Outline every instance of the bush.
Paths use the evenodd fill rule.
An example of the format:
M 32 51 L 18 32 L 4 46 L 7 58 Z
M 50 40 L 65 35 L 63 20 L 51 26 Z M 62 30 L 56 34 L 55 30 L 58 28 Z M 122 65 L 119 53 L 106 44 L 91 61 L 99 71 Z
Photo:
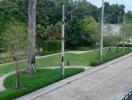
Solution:
M 0 60 L 0 64 L 12 62 L 13 61 L 11 57 L 1 57 Z
M 43 50 L 44 53 L 53 52 L 57 52 L 61 50 L 61 42 L 57 40 L 54 40 L 50 41 L 45 41 L 42 46 Z
M 105 36 L 104 41 L 104 46 L 106 47 L 111 46 L 115 46 L 120 44 L 121 38 L 118 36 Z
M 103 64 L 107 62 L 115 59 L 129 53 L 132 52 L 132 49 L 130 48 L 126 48 L 124 54 L 121 50 L 118 54 L 116 51 L 111 52 L 113 53 L 111 54 L 106 54 L 103 56 L 103 60 L 102 63 L 99 59 L 90 63 L 90 66 L 97 66 Z
M 1 57 L 0 58 L 0 64 L 12 62 L 14 61 L 11 56 L 10 54 L 6 54 L 5 56 Z M 26 59 L 26 55 L 21 55 L 22 59 L 21 57 L 21 60 Z

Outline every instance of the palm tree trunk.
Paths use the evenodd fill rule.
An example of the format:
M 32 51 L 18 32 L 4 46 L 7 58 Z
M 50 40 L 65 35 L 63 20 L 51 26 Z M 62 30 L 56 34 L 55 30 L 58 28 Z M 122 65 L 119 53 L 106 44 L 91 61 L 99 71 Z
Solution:
M 28 59 L 28 64 L 26 70 L 26 72 L 31 73 L 36 72 L 35 56 L 35 50 L 36 44 L 35 46 L 36 42 L 36 12 L 37 0 L 29 0 L 28 7 L 28 49 L 27 54 L 28 52 L 27 56 L 28 54 L 27 61 Z

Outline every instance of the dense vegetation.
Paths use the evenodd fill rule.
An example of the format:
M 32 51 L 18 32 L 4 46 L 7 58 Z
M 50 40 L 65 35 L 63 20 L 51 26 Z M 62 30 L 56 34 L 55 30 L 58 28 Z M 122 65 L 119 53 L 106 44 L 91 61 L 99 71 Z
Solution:
M 64 3 L 65 3 L 66 7 L 66 24 L 71 24 L 70 21 L 70 20 L 74 20 L 75 16 L 77 18 L 78 22 L 85 17 L 91 16 L 95 18 L 96 20 L 98 15 L 94 17 L 95 13 L 96 15 L 98 11 L 98 8 L 95 6 L 87 2 L 87 3 L 82 2 L 77 2 L 70 0 L 55 0 L 57 1 L 51 0 L 39 0 L 37 4 L 37 38 L 37 47 L 40 48 L 44 40 L 60 40 L 61 24 L 61 4 Z M 27 0 L 15 0 L 11 1 L 9 0 L 5 0 L 1 2 L 0 3 L 0 17 L 1 21 L 0 30 L 1 28 L 0 33 L 2 33 L 10 26 L 7 26 L 10 20 L 14 19 L 18 21 L 20 21 L 26 24 L 27 26 L 27 8 L 28 4 Z M 72 40 L 74 40 L 73 38 Z M 76 26 L 75 27 L 76 29 Z
M 60 69 L 42 69 L 43 68 L 48 66 L 52 66 L 50 67 L 57 65 L 55 66 L 59 65 L 59 55 L 55 55 L 53 56 L 48 57 L 44 58 L 41 58 L 37 60 L 37 65 L 40 69 L 35 73 L 31 74 L 28 74 L 24 72 L 21 72 L 20 76 L 21 82 L 21 87 L 20 89 L 16 89 L 15 84 L 15 74 L 11 75 L 6 78 L 4 82 L 4 86 L 6 87 L 6 90 L 0 92 L 0 100 L 12 100 L 17 97 L 21 96 L 28 93 L 40 88 L 44 87 L 48 85 L 58 81 L 62 79 L 60 72 Z M 104 51 L 105 55 L 103 56 L 104 60 L 103 62 L 100 62 L 98 58 L 98 50 L 93 51 L 81 54 L 71 54 L 67 53 L 66 56 L 65 60 L 68 61 L 70 61 L 70 65 L 75 66 L 80 65 L 84 66 L 93 65 L 93 66 L 101 64 L 116 58 L 128 53 L 132 51 L 132 49 L 130 48 L 125 48 L 125 52 L 123 54 L 122 49 L 123 48 L 118 49 L 121 51 L 118 53 L 116 48 L 112 48 L 112 52 L 110 54 L 109 52 L 109 48 L 105 48 Z M 65 72 L 65 78 L 76 74 L 83 71 L 85 69 L 77 68 L 71 68 L 69 67 Z M 15 70 L 14 66 L 11 64 L 9 65 L 1 66 L 0 69 L 0 74 L 8 73 L 11 71 Z M 23 68 L 25 64 L 23 62 L 21 65 L 21 68 Z M 50 59 L 50 63 L 48 62 Z M 51 76 L 53 77 L 48 77 Z M 88 55 L 90 56 L 87 56 Z
M 36 35 L 37 42 L 36 40 L 38 50 L 40 50 L 40 48 L 42 48 L 44 41 L 51 40 L 60 40 L 61 26 L 61 7 L 62 9 L 61 5 L 63 2 L 66 6 L 65 16 L 67 17 L 65 19 L 66 23 L 66 43 L 68 48 L 73 48 L 79 46 L 95 46 L 95 45 L 99 38 L 98 36 L 99 34 L 99 24 L 96 24 L 100 22 L 100 8 L 98 8 L 85 0 L 78 0 L 80 1 L 74 0 L 38 0 L 37 7 L 37 37 Z M 8 0 L 4 0 L 0 2 L 0 40 L 1 38 L 0 45 L 0 50 L 2 51 L 6 51 L 6 48 L 4 44 L 3 46 L 4 41 L 4 37 L 3 33 L 10 27 L 8 24 L 11 20 L 15 20 L 23 23 L 27 26 L 27 20 L 28 20 L 27 16 L 27 12 L 28 0 L 14 0 L 12 1 Z M 105 22 L 108 23 L 117 23 L 118 21 L 122 22 L 123 20 L 124 10 L 125 6 L 123 5 L 114 4 L 110 5 L 108 2 L 105 2 Z M 128 20 L 131 16 L 131 12 L 129 12 L 125 15 L 128 16 Z
M 94 66 L 99 65 L 131 52 L 132 52 L 132 48 L 125 48 L 125 45 L 129 45 L 132 40 L 131 35 L 132 24 L 131 23 L 132 11 L 124 12 L 125 6 L 123 5 L 113 4 L 111 5 L 107 2 L 104 3 L 105 7 L 104 16 L 104 21 L 106 24 L 118 24 L 120 30 L 119 34 L 112 34 L 114 33 L 112 29 L 107 30 L 108 35 L 104 34 L 104 47 L 107 46 L 109 47 L 102 49 L 102 60 L 99 59 L 99 49 L 88 51 L 89 48 L 97 48 L 100 44 L 100 20 L 101 8 L 99 8 L 85 0 L 38 0 L 36 3 L 36 0 L 4 0 L 0 2 L 0 62 L 2 64 L 1 58 L 7 62 L 14 60 L 16 62 L 13 64 L 7 64 L 1 65 L 0 70 L 0 74 L 5 74 L 16 70 L 16 74 L 14 74 L 6 78 L 4 82 L 4 86 L 7 87 L 5 91 L 0 92 L 0 100 L 2 99 L 6 100 L 13 99 L 53 83 L 65 78 L 83 71 L 83 69 L 78 69 L 74 68 L 70 69 L 66 69 L 65 76 L 63 72 L 64 67 L 62 62 L 65 60 L 65 65 L 69 66 Z M 64 56 L 60 57 L 60 54 L 56 54 L 38 58 L 39 59 L 35 59 L 36 54 L 47 54 L 56 52 L 60 52 L 61 48 L 61 39 L 63 40 L 65 39 L 65 50 L 77 49 L 83 47 L 83 51 L 86 47 L 87 52 L 81 54 L 77 54 L 66 52 Z M 65 22 L 62 22 L 62 4 L 65 4 Z M 65 37 L 66 38 L 61 37 L 61 25 L 65 23 Z M 50 70 L 52 69 L 42 69 L 45 67 L 49 67 L 60 66 L 60 60 L 61 62 L 61 71 L 58 69 Z M 1 53 L 9 55 L 1 55 Z M 27 58 L 27 59 L 23 61 L 19 61 Z M 23 72 L 19 71 L 21 70 L 26 70 Z M 38 68 L 42 68 L 41 70 Z

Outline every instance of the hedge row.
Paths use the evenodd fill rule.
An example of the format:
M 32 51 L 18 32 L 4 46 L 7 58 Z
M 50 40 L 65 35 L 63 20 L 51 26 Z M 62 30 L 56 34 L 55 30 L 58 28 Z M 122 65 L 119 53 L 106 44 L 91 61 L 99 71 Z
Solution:
M 54 40 L 50 41 L 45 41 L 42 46 L 44 52 L 50 51 L 48 52 L 53 51 L 60 51 L 61 49 L 61 41 L 56 40 L 52 41 Z

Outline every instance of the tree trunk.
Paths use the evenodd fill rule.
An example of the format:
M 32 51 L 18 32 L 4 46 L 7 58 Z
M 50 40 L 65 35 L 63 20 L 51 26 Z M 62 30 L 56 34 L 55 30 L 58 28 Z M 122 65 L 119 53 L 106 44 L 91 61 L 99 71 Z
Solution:
M 124 54 L 125 48 L 125 43 L 123 41 L 123 43 L 122 47 L 123 45 L 122 50 Z
M 119 53 L 119 46 L 117 44 L 116 48 L 117 56 Z
M 27 56 L 28 54 L 27 61 L 28 59 L 28 64 L 26 70 L 26 72 L 31 73 L 36 72 L 35 56 L 35 50 L 36 44 L 35 46 L 36 42 L 36 10 L 37 0 L 29 0 L 28 9 L 28 52 Z
M 21 87 L 20 82 L 20 72 L 19 67 L 19 63 L 20 62 L 16 61 L 16 88 L 20 88 Z
M 110 46 L 109 49 L 109 54 L 112 54 L 112 46 Z

